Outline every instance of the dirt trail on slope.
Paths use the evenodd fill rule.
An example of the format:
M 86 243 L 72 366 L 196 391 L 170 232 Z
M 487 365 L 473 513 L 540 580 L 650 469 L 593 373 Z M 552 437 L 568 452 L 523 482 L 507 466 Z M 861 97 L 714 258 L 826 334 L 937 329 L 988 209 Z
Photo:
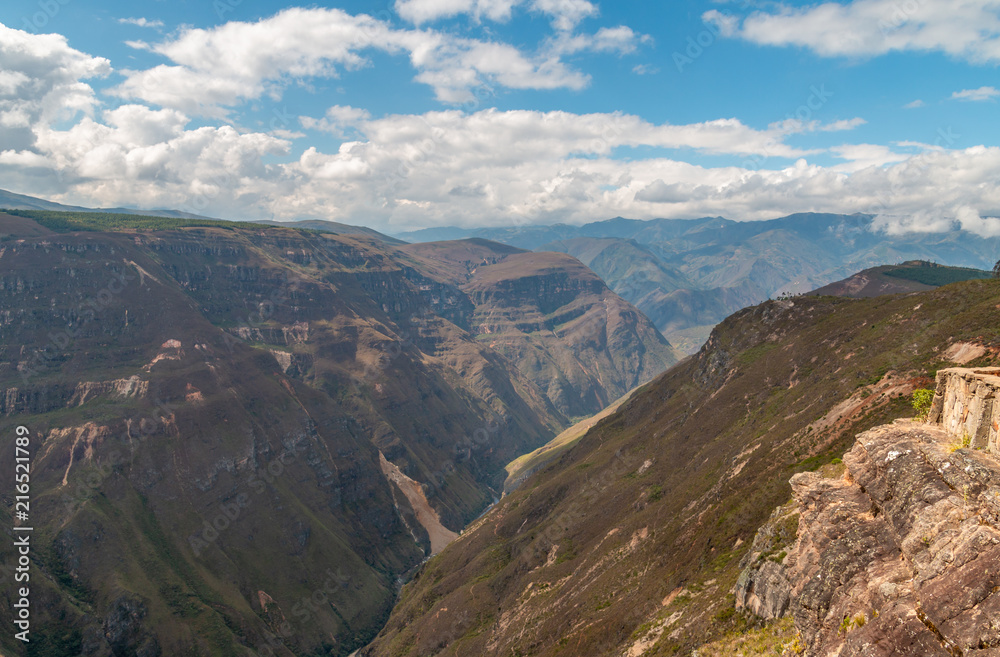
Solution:
M 396 465 L 388 461 L 380 451 L 380 463 L 383 473 L 389 480 L 397 485 L 406 497 L 414 511 L 418 522 L 427 530 L 431 544 L 431 554 L 435 555 L 441 551 L 451 542 L 457 538 L 458 534 L 446 528 L 441 522 L 437 513 L 429 504 L 419 483 L 403 474 Z

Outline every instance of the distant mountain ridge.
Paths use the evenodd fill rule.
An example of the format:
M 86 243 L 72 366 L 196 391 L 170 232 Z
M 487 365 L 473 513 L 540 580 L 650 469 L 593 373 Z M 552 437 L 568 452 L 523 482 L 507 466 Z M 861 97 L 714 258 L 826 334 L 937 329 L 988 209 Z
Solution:
M 199 219 L 213 219 L 210 217 L 204 216 L 176 210 L 161 209 L 145 210 L 130 208 L 92 208 L 67 205 L 30 196 L 20 194 L 0 189 L 0 208 L 7 209 L 19 209 L 70 212 L 94 212 L 122 214 L 130 214 L 176 218 Z
M 576 226 L 561 224 L 545 226 L 489 227 L 475 229 L 436 228 L 399 234 L 399 238 L 414 242 L 445 238 L 480 237 L 531 250 L 558 250 L 575 256 L 605 280 L 610 288 L 648 315 L 675 348 L 690 354 L 703 343 L 712 327 L 735 310 L 788 293 L 804 293 L 852 275 L 867 268 L 915 260 L 932 261 L 955 266 L 989 270 L 1000 255 L 1000 237 L 983 237 L 960 229 L 941 233 L 886 234 L 875 229 L 875 216 L 866 214 L 798 213 L 770 220 L 739 222 L 720 217 L 689 219 L 657 219 L 645 221 L 618 218 Z
M 118 214 L 214 221 L 226 221 L 211 217 L 170 209 L 155 209 L 147 210 L 120 207 L 112 208 L 93 208 L 67 205 L 0 189 L 0 209 L 98 213 Z M 401 244 L 405 242 L 366 227 L 350 225 L 331 221 L 312 219 L 284 222 L 262 220 L 257 223 L 315 230 L 340 234 L 363 235 L 376 238 L 390 244 Z
M 865 298 L 891 294 L 923 291 L 960 281 L 991 278 L 992 272 L 978 269 L 951 267 L 925 261 L 910 261 L 895 265 L 887 265 L 864 270 L 845 279 L 826 285 L 807 294 L 818 296 L 828 295 L 855 298 Z

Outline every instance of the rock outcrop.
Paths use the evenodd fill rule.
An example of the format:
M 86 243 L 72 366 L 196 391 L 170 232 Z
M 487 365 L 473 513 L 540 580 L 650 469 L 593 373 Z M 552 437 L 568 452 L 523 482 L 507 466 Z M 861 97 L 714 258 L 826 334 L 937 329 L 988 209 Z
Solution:
M 789 611 L 808 646 L 807 655 L 873 656 L 884 655 L 1000 655 L 1000 462 L 979 450 L 957 448 L 953 437 L 941 427 L 902 420 L 861 433 L 852 449 L 844 456 L 845 471 L 842 477 L 802 472 L 791 479 L 795 502 L 801 515 L 797 540 L 776 572 L 772 560 L 750 565 L 740 580 L 756 584 L 751 595 L 737 595 L 748 610 L 770 609 L 758 602 L 790 597 Z
M 985 368 L 949 368 L 938 371 L 936 378 L 936 390 L 928 420 L 939 424 L 952 436 L 968 443 L 970 447 L 986 450 L 995 454 L 1000 454 L 1000 404 L 996 403 L 1000 385 L 1000 367 Z

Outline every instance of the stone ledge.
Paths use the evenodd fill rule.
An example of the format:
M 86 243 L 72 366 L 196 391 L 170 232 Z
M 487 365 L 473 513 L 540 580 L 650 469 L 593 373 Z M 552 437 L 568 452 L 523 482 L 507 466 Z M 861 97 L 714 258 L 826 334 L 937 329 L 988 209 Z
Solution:
M 997 401 L 1000 394 L 1000 367 L 983 368 L 948 368 L 937 371 L 935 393 L 928 419 L 930 423 L 939 424 L 951 436 L 958 439 L 968 438 L 970 447 L 985 450 L 993 454 L 1000 454 L 1000 405 Z

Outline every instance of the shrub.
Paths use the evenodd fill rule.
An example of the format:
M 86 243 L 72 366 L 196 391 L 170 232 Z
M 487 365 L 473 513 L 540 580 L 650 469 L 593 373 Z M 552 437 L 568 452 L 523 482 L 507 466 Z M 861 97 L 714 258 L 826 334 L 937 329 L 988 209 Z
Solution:
M 929 389 L 917 389 L 913 391 L 912 400 L 912 406 L 916 412 L 915 419 L 922 421 L 926 420 L 930 410 L 934 395 L 934 391 Z

